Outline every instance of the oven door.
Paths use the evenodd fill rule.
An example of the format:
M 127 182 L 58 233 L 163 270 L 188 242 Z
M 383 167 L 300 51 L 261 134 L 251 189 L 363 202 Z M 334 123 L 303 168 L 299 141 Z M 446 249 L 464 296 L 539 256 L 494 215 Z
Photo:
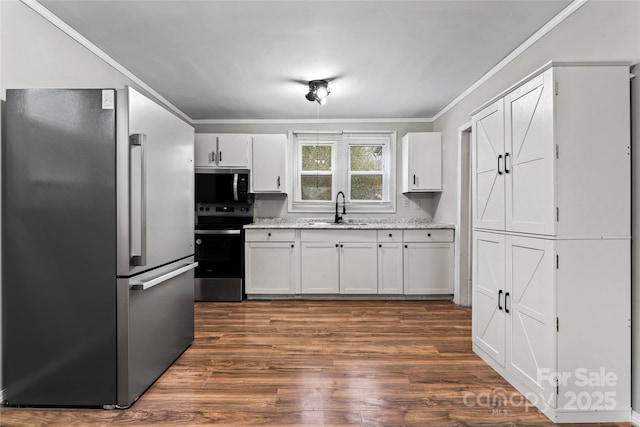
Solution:
M 218 229 L 214 230 L 195 230 L 195 259 L 199 264 L 195 271 L 195 278 L 242 278 L 243 268 L 243 238 L 239 229 Z
M 195 301 L 242 301 L 244 296 L 243 282 L 244 264 L 243 237 L 242 229 L 211 229 L 207 230 L 195 230 L 195 258 L 199 263 L 195 271 Z

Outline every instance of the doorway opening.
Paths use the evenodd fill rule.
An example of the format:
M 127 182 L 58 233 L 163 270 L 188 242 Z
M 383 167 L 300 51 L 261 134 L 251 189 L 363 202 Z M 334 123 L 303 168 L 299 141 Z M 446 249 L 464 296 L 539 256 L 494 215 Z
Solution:
M 455 282 L 454 303 L 464 306 L 471 306 L 472 269 L 472 235 L 471 170 L 471 156 L 472 128 L 470 122 L 460 127 L 458 131 L 458 192 L 459 196 L 458 207 L 457 229 L 455 235 Z

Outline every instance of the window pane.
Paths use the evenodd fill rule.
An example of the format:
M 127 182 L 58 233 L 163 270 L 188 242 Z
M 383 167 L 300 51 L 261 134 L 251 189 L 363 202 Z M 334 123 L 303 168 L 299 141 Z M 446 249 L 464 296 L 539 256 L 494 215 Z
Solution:
M 351 200 L 382 200 L 382 175 L 351 175 Z
M 328 171 L 332 169 L 331 160 L 331 151 L 332 147 L 329 145 L 302 145 L 302 170 L 307 171 L 312 171 L 317 170 Z
M 382 170 L 383 146 L 350 146 L 350 155 L 351 162 L 350 169 L 353 171 L 378 171 Z
M 332 200 L 332 178 L 330 175 L 320 176 L 308 175 L 306 176 L 301 176 L 301 190 L 302 200 Z

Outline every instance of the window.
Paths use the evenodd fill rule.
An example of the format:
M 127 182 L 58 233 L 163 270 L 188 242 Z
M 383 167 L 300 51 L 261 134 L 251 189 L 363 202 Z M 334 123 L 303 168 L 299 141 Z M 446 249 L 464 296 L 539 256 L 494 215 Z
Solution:
M 345 193 L 348 213 L 366 213 L 395 212 L 395 174 L 390 166 L 395 164 L 395 132 L 296 132 L 291 135 L 292 166 L 293 176 L 292 193 L 289 199 L 289 210 L 293 212 L 334 212 L 336 194 L 341 190 Z

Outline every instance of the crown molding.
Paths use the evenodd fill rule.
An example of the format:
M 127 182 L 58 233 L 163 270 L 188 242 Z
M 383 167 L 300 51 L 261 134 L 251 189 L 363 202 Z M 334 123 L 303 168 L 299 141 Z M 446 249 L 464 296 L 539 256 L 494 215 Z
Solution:
M 354 123 L 431 123 L 434 119 L 426 118 L 378 118 L 374 119 L 366 118 L 361 118 L 347 119 L 342 119 L 193 119 L 191 123 L 195 125 L 200 124 L 331 124 Z
M 513 51 L 484 75 L 439 112 L 430 120 L 435 121 L 437 120 L 454 107 L 470 94 L 513 61 L 530 47 L 538 41 L 577 10 L 590 0 L 575 0 L 548 22 Z
M 56 27 L 62 31 L 109 65 L 131 80 L 142 89 L 150 94 L 159 101 L 166 107 L 191 124 L 192 119 L 157 92 L 143 81 L 122 65 L 54 14 L 36 0 L 21 0 L 21 2 L 36 12 Z

